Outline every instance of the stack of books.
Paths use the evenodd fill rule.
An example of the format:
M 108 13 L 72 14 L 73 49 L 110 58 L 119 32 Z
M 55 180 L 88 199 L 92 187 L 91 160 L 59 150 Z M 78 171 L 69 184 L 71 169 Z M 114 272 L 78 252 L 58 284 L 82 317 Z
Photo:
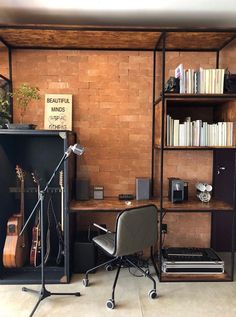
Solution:
M 174 119 L 169 115 L 167 115 L 166 122 L 166 146 L 233 146 L 233 122 L 219 122 L 210 124 L 201 120 L 191 121 L 191 117 L 187 117 L 184 122 L 180 123 L 180 120 Z
M 225 69 L 203 69 L 201 66 L 199 70 L 189 69 L 185 69 L 182 63 L 175 70 L 175 77 L 180 79 L 180 93 L 199 94 L 223 94 L 224 90 L 224 79 Z

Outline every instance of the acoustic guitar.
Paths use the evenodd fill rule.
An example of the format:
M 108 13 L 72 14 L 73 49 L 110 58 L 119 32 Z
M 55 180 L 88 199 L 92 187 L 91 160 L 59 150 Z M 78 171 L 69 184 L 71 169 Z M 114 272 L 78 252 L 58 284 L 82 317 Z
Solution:
M 40 246 L 41 240 L 41 227 L 40 208 L 37 212 L 35 219 L 35 223 L 32 229 L 32 242 L 30 252 L 30 264 L 35 267 L 39 266 L 41 259 L 41 244 Z M 37 196 L 39 200 L 40 192 L 40 181 L 38 177 L 36 172 L 32 173 L 31 173 L 33 180 L 37 185 Z
M 25 263 L 28 256 L 28 243 L 26 230 L 22 235 L 19 235 L 24 224 L 24 172 L 17 164 L 16 169 L 16 174 L 20 181 L 20 212 L 10 217 L 7 223 L 7 233 L 4 247 L 3 252 L 3 263 L 4 267 L 9 268 L 15 268 L 22 267 Z

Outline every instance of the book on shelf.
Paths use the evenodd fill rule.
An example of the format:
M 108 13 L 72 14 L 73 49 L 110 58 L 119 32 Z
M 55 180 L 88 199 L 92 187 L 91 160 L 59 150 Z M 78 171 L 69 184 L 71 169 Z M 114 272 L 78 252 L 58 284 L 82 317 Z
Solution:
M 180 64 L 180 66 L 179 64 L 175 70 L 175 77 L 178 78 L 179 78 L 180 88 L 180 93 L 184 93 L 185 87 L 184 72 L 183 64 Z
M 197 120 L 191 121 L 191 117 L 187 117 L 182 123 L 180 120 L 174 119 L 169 115 L 167 115 L 166 120 L 166 146 L 192 146 L 196 147 L 201 146 L 233 146 L 234 144 L 233 136 L 234 128 L 234 122 L 222 122 L 212 123 L 204 122 L 201 120 Z
M 173 144 L 174 146 L 178 146 L 179 144 L 179 120 L 174 120 L 173 125 Z
M 224 90 L 224 79 L 225 69 L 205 69 L 201 67 L 197 70 L 191 69 L 185 69 L 182 63 L 175 69 L 175 77 L 180 79 L 180 93 L 197 94 L 201 93 L 202 94 L 223 94 Z

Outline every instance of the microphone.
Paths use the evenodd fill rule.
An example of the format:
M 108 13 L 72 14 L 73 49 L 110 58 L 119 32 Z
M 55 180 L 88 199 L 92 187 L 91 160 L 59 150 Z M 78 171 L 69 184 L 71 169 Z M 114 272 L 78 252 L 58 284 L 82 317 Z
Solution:
M 74 144 L 71 149 L 72 149 L 72 150 L 75 154 L 80 156 L 81 155 L 84 153 L 85 149 L 83 146 L 77 143 L 78 144 Z
M 75 153 L 75 154 L 80 156 L 81 155 L 84 153 L 85 149 L 83 146 L 77 143 L 76 144 L 69 146 L 69 147 L 65 153 L 66 157 L 67 158 L 71 153 L 71 152 Z

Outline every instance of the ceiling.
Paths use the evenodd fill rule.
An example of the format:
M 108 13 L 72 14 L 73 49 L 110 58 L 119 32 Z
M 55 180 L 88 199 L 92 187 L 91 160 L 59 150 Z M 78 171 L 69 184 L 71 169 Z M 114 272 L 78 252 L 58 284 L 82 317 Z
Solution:
M 194 1 L 186 0 L 124 0 L 115 1 L 109 0 L 87 0 L 85 1 L 71 0 L 0 0 L 0 24 L 50 24 L 108 26 L 134 26 L 157 27 L 215 27 L 232 28 L 236 27 L 236 9 L 235 0 L 198 0 Z

